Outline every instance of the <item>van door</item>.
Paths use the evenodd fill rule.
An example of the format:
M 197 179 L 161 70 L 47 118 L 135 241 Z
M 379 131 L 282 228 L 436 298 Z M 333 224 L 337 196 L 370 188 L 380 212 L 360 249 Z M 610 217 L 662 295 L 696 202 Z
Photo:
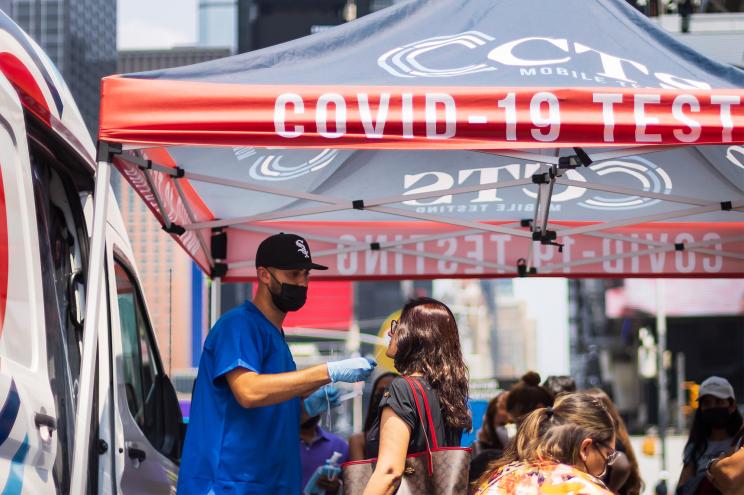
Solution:
M 63 463 L 65 459 L 64 442 L 60 435 L 64 435 L 64 413 L 60 411 L 60 402 L 70 398 L 71 389 L 66 387 L 68 375 L 57 376 L 52 365 L 51 355 L 47 356 L 48 338 L 54 338 L 59 328 L 55 301 L 46 298 L 51 285 L 45 283 L 39 260 L 48 245 L 39 246 L 46 234 L 38 224 L 34 199 L 35 186 L 29 161 L 29 152 L 22 111 L 14 90 L 4 77 L 0 76 L 0 147 L 3 151 L 0 161 L 0 489 L 4 493 L 26 493 L 53 494 L 58 488 L 63 494 L 64 482 Z M 61 397 L 56 397 L 57 384 L 66 388 Z
M 121 490 L 123 494 L 138 493 L 165 494 L 175 493 L 181 450 L 182 417 L 174 389 L 164 371 L 156 344 L 143 297 L 133 267 L 128 261 L 126 243 L 114 243 L 108 251 L 109 273 L 111 292 L 111 320 L 117 414 L 121 423 L 124 445 L 123 472 L 121 478 Z

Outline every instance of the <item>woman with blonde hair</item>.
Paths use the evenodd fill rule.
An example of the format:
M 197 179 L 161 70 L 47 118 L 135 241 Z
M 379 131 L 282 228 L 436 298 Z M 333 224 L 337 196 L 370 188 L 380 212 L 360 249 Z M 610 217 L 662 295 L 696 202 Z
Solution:
M 492 463 L 489 470 L 477 483 L 476 494 L 481 495 L 511 495 L 527 493 L 536 495 L 551 494 L 611 495 L 601 480 L 617 455 L 614 449 L 616 438 L 614 422 L 610 414 L 598 399 L 585 394 L 568 394 L 558 397 L 554 406 L 537 409 L 525 417 L 519 427 L 516 437 L 502 458 Z
M 615 447 L 618 452 L 617 458 L 603 480 L 609 489 L 617 495 L 639 495 L 643 487 L 639 467 L 625 424 L 613 402 L 603 390 L 596 388 L 585 390 L 585 393 L 600 400 L 611 415 L 616 426 L 617 441 Z

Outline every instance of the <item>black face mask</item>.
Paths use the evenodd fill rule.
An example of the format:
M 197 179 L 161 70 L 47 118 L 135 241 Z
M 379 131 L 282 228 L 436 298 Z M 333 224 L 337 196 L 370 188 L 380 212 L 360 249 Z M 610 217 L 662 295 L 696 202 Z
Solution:
M 716 407 L 701 411 L 701 419 L 706 426 L 713 428 L 725 428 L 727 425 L 731 414 L 727 407 Z
M 273 303 L 279 310 L 285 313 L 292 311 L 296 311 L 303 307 L 307 298 L 307 287 L 303 286 L 284 283 L 279 282 L 269 270 L 269 272 L 272 278 L 280 284 L 280 293 L 276 294 L 269 288 Z

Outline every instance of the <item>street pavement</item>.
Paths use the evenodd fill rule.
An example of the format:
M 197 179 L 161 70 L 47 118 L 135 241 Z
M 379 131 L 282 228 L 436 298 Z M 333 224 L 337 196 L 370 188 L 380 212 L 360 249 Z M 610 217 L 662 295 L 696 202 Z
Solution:
M 661 444 L 657 438 L 656 447 L 656 455 L 652 456 L 645 455 L 642 450 L 643 436 L 631 436 L 631 441 L 636 455 L 638 459 L 641 476 L 645 484 L 645 488 L 641 495 L 650 495 L 654 494 L 654 489 L 661 476 Z M 682 468 L 682 453 L 687 439 L 687 435 L 669 435 L 666 440 L 667 450 L 668 493 L 673 493 Z

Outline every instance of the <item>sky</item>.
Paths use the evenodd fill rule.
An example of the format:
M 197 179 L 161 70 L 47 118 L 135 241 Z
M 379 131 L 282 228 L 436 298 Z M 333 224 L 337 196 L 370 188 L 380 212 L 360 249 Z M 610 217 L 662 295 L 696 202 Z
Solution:
M 118 49 L 169 48 L 174 46 L 195 44 L 197 39 L 197 8 L 198 0 L 118 0 L 117 27 Z

